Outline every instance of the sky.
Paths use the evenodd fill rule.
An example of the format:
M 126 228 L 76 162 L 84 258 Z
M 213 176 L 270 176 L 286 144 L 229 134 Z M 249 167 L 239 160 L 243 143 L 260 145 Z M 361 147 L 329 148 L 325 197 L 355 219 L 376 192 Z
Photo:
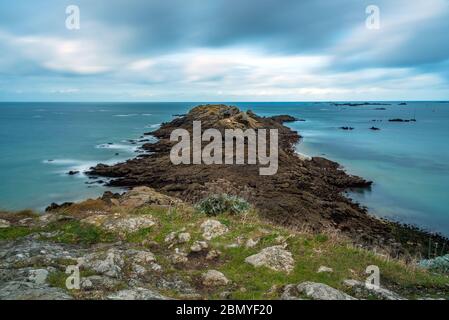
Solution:
M 36 0 L 0 1 L 0 101 L 284 101 L 449 100 L 449 0 L 222 0 Z M 80 12 L 80 29 L 68 29 L 66 7 L 75 4 Z M 379 9 L 378 20 L 368 8 L 371 4 Z M 374 28 L 366 20 L 378 22 L 378 28 Z

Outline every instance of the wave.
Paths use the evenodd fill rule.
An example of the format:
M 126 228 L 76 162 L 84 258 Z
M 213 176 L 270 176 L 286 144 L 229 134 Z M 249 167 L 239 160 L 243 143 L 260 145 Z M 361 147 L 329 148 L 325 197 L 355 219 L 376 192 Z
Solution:
M 133 152 L 137 150 L 138 146 L 134 145 L 118 144 L 110 144 L 106 143 L 104 144 L 100 144 L 96 146 L 95 147 L 99 149 L 105 149 L 118 150 L 122 150 L 126 151 Z

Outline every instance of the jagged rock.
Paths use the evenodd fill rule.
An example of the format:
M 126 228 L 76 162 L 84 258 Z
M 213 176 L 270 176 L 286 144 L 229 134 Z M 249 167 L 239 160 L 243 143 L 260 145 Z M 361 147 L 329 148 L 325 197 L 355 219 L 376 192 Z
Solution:
M 122 274 L 123 268 L 125 264 L 123 256 L 123 252 L 114 248 L 108 250 L 103 252 L 96 252 L 79 259 L 79 265 L 84 268 L 93 270 L 98 273 L 111 277 L 116 278 L 121 278 Z
M 169 298 L 162 295 L 152 290 L 144 288 L 138 288 L 128 289 L 119 291 L 107 296 L 107 299 L 112 300 L 168 300 Z
M 347 279 L 349 280 L 344 280 L 344 285 L 345 285 L 356 290 L 363 292 L 363 291 L 369 294 L 373 294 L 381 299 L 388 300 L 406 300 L 406 299 L 399 295 L 385 288 L 377 286 L 372 286 L 374 285 L 368 286 L 362 282 L 357 280 Z
M 202 275 L 203 279 L 202 284 L 207 287 L 212 287 L 223 286 L 228 285 L 230 281 L 226 278 L 224 274 L 216 270 L 208 270 L 207 272 Z
M 246 258 L 244 261 L 256 267 L 264 266 L 276 271 L 282 271 L 288 273 L 292 271 L 294 267 L 294 260 L 291 253 L 283 248 L 285 247 L 278 245 L 280 246 L 276 246 L 268 247 L 259 252 L 259 253 Z
M 209 251 L 206 257 L 206 260 L 214 260 L 220 257 L 221 253 L 219 250 L 213 250 Z
M 0 228 L 7 228 L 11 226 L 9 225 L 11 225 L 9 221 L 2 219 L 0 219 Z
M 146 205 L 153 205 L 170 206 L 182 203 L 182 201 L 178 199 L 168 196 L 162 194 L 158 192 L 151 188 L 144 186 L 136 187 L 126 193 L 119 199 L 120 205 L 127 207 L 132 208 L 140 207 Z
M 226 233 L 229 231 L 227 227 L 220 222 L 216 220 L 210 219 L 208 219 L 201 224 L 201 228 L 203 233 L 202 235 L 204 239 L 209 240 L 213 239 Z
M 306 296 L 315 300 L 357 300 L 347 294 L 329 286 L 325 284 L 320 283 L 308 282 L 303 282 L 296 287 L 299 293 L 306 295 Z
M 332 273 L 333 271 L 333 269 L 325 266 L 320 266 L 317 272 L 318 273 Z
M 42 284 L 38 284 L 31 282 L 11 281 L 0 285 L 0 300 L 70 300 L 73 298 L 61 289 L 52 287 Z
M 100 227 L 106 230 L 122 234 L 128 233 L 132 233 L 144 228 L 148 228 L 154 226 L 155 222 L 153 217 L 149 215 L 141 215 L 135 216 L 115 214 L 116 215 L 93 215 L 86 218 L 82 220 L 82 222 L 92 224 L 96 226 Z
M 208 246 L 207 242 L 203 241 L 195 241 L 191 247 L 190 248 L 191 252 L 200 252 L 208 248 Z

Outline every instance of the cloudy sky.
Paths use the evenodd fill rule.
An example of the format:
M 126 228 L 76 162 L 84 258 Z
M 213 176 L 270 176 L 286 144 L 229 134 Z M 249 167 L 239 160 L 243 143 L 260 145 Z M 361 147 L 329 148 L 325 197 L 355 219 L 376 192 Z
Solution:
M 0 2 L 0 101 L 274 101 L 359 100 L 449 100 L 449 0 L 202 0 L 42 0 L 38 1 L 17 0 Z M 66 8 L 70 5 L 77 5 L 80 10 L 80 30 L 66 29 Z M 377 5 L 380 10 L 380 29 L 366 28 L 367 5 Z

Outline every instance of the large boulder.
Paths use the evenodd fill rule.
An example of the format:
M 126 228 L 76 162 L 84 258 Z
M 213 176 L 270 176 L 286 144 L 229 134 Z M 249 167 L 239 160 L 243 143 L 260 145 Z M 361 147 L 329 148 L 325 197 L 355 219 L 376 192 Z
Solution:
M 276 246 L 268 247 L 256 254 L 246 258 L 244 261 L 256 267 L 260 267 L 264 266 L 275 271 L 280 271 L 288 273 L 292 271 L 294 267 L 294 260 L 291 253 L 283 248 L 285 247 L 281 245 Z

